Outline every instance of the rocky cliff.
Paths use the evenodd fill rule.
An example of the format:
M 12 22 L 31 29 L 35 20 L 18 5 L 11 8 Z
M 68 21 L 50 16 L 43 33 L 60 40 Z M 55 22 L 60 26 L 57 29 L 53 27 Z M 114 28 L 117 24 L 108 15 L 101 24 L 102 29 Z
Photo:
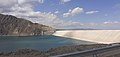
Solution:
M 0 14 L 0 36 L 25 36 L 40 35 L 50 35 L 54 33 L 55 31 L 55 29 L 51 27 L 44 25 L 36 23 L 31 23 L 33 22 L 20 18 L 18 18 L 14 16 L 10 15 L 6 15 Z

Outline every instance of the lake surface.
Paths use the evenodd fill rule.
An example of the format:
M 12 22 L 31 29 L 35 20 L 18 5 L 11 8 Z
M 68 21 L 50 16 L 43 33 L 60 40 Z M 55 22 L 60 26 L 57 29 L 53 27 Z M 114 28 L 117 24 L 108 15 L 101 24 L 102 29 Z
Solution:
M 15 50 L 27 48 L 32 49 L 43 51 L 49 50 L 50 48 L 54 48 L 64 46 L 78 45 L 83 44 L 92 44 L 92 42 L 89 42 L 77 40 L 67 38 L 54 36 L 30 36 L 22 37 L 8 36 L 0 36 L 0 52 L 6 52 L 15 51 Z

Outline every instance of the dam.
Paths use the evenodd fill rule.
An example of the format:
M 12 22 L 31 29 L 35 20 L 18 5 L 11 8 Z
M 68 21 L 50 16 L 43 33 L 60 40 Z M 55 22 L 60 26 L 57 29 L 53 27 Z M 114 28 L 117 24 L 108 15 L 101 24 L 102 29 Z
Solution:
M 65 37 L 74 39 L 87 41 L 91 42 L 100 43 L 107 44 L 116 43 L 120 43 L 120 30 L 60 30 L 62 31 L 57 31 L 52 35 L 56 36 Z

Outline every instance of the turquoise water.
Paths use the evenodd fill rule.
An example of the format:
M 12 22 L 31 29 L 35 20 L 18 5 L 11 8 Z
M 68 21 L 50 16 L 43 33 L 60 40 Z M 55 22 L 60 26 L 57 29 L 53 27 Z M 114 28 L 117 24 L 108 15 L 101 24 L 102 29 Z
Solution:
M 82 41 L 70 39 L 68 38 L 59 37 L 55 36 L 30 36 L 22 37 L 8 36 L 0 36 L 0 52 L 7 52 L 14 51 L 20 49 L 28 48 L 42 51 L 45 51 L 51 48 L 54 48 L 64 46 L 78 45 L 83 44 L 93 44 L 90 42 Z

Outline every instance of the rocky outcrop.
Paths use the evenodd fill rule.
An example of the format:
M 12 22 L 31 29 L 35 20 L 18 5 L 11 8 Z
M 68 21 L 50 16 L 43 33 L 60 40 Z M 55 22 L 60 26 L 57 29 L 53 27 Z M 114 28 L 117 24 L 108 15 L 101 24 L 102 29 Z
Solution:
M 0 14 L 0 36 L 26 36 L 41 35 L 50 35 L 54 33 L 55 31 L 55 29 L 51 27 L 44 25 L 36 23 L 31 23 L 33 22 L 20 18 L 18 18 L 14 16 L 10 15 L 6 15 Z

